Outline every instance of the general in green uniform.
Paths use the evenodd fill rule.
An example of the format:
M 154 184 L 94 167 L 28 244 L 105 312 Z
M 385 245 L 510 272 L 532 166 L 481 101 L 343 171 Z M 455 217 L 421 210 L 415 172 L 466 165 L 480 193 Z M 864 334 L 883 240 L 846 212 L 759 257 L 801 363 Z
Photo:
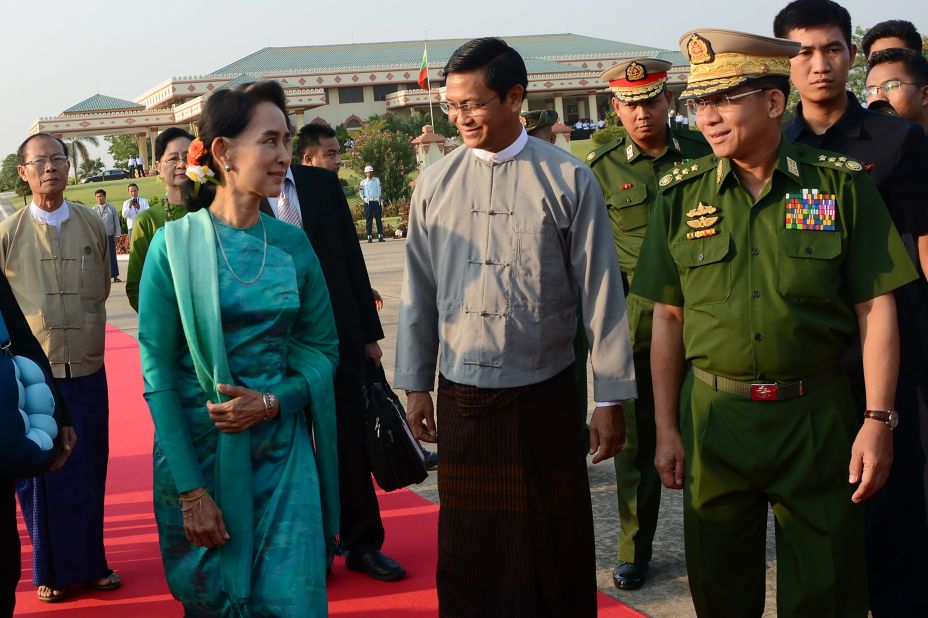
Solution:
M 711 150 L 700 132 L 685 130 L 673 131 L 666 121 L 672 96 L 666 89 L 667 75 L 671 62 L 651 58 L 635 58 L 615 65 L 601 75 L 614 94 L 613 107 L 626 130 L 625 134 L 591 152 L 587 159 L 604 191 L 621 269 L 628 282 L 632 281 L 654 201 L 659 193 L 658 180 L 676 166 L 708 154 Z M 650 365 L 651 320 L 654 302 L 633 294 L 627 297 L 627 303 L 639 398 L 625 404 L 626 439 L 624 449 L 614 458 L 620 525 L 618 544 L 618 562 L 613 571 L 614 586 L 623 589 L 637 589 L 643 585 L 651 558 L 660 500 L 660 480 L 654 467 L 655 428 Z
M 652 334 L 652 358 L 657 436 L 655 462 L 664 486 L 684 489 L 685 540 L 689 581 L 697 614 L 702 617 L 761 616 L 765 597 L 765 532 L 768 503 L 776 516 L 779 616 L 865 618 L 867 610 L 861 503 L 883 485 L 892 456 L 891 429 L 898 417 L 892 410 L 898 366 L 898 335 L 892 290 L 916 278 L 915 270 L 873 182 L 857 161 L 781 140 L 779 129 L 788 90 L 789 60 L 800 47 L 789 41 L 719 30 L 700 30 L 685 34 L 680 44 L 691 63 L 688 103 L 715 154 L 677 167 L 658 181 L 663 188 L 649 225 L 632 292 L 656 301 Z M 869 409 L 862 426 L 839 362 L 858 329 L 861 334 Z M 684 376 L 683 360 L 691 366 Z

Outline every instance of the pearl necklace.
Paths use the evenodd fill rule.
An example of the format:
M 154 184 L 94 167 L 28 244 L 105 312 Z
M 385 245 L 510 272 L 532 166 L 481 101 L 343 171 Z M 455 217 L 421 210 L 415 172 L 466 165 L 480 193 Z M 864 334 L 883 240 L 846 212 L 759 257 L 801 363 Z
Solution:
M 211 211 L 208 211 L 212 222 L 217 242 L 224 260 L 232 276 L 240 283 L 247 286 L 255 283 L 262 275 L 265 268 L 267 255 L 267 237 L 266 228 L 263 219 L 259 216 L 259 220 L 262 226 L 264 246 L 264 252 L 260 269 L 256 276 L 249 281 L 245 281 L 239 277 L 232 267 L 225 251 L 218 228 L 215 217 Z

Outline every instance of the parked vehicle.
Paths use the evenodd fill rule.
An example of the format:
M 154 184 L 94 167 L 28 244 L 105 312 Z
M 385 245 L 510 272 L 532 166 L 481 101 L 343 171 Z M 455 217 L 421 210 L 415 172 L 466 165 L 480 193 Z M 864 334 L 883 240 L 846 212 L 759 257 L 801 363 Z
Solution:
M 110 169 L 104 171 L 100 174 L 85 177 L 80 180 L 80 184 L 85 184 L 93 182 L 127 179 L 132 178 L 127 170 L 119 169 Z

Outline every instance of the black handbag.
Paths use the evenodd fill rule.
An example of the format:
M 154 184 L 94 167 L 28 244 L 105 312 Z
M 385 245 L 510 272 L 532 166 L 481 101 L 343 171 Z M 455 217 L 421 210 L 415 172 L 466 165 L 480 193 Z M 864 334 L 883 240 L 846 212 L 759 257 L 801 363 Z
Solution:
M 428 476 L 422 451 L 407 425 L 404 408 L 387 381 L 383 368 L 368 360 L 365 372 L 365 388 L 364 399 L 365 445 L 374 478 L 382 489 L 388 492 L 422 482 Z

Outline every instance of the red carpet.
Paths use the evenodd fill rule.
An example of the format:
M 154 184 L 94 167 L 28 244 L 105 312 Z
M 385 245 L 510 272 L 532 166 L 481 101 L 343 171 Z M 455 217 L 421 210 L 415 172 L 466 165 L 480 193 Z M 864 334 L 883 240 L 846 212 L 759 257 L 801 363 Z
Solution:
M 105 514 L 105 538 L 109 565 L 120 573 L 124 587 L 114 592 L 86 592 L 56 604 L 39 603 L 31 583 L 31 544 L 20 519 L 24 569 L 18 591 L 16 616 L 55 615 L 94 618 L 116 617 L 121 618 L 171 618 L 183 616 L 182 608 L 171 596 L 164 579 L 151 504 L 151 454 L 152 424 L 144 399 L 137 343 L 133 338 L 112 327 L 107 329 L 106 363 L 110 396 L 110 455 Z M 328 585 L 331 616 L 400 618 L 438 615 L 434 576 L 437 558 L 436 549 L 438 506 L 406 490 L 379 494 L 387 541 L 384 550 L 403 564 L 411 575 L 401 582 L 386 584 L 347 570 L 338 559 Z M 604 595 L 599 594 L 599 617 L 634 618 L 641 614 Z

